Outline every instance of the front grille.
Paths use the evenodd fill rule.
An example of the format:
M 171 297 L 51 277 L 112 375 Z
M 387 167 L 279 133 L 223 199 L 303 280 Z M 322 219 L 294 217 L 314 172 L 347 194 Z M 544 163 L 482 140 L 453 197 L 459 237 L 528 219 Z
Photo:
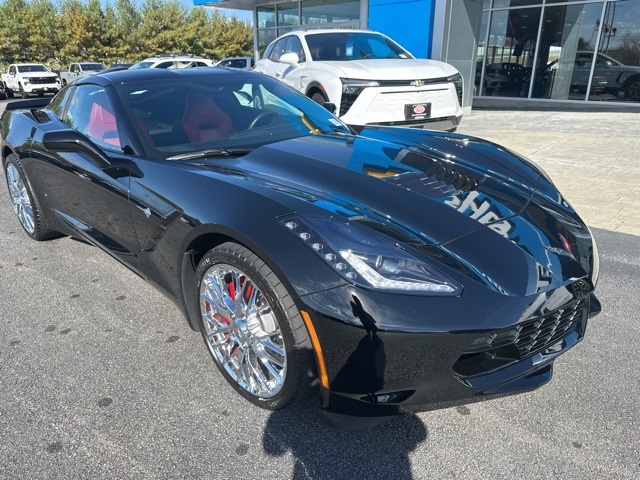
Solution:
M 51 84 L 55 83 L 55 78 L 51 77 L 31 77 L 33 78 L 29 78 L 29 83 L 34 84 Z
M 441 78 L 424 79 L 412 80 L 379 80 L 377 81 L 380 86 L 389 87 L 411 87 L 409 86 L 417 87 L 427 85 L 441 84 L 445 84 L 449 83 L 446 77 Z
M 507 329 L 491 333 L 477 339 L 469 345 L 454 366 L 455 371 L 464 376 L 471 376 L 485 373 L 531 357 L 548 349 L 561 341 L 575 330 L 584 316 L 587 305 L 586 297 L 566 305 L 546 315 L 525 321 Z
M 585 299 L 581 300 L 557 310 L 551 314 L 524 322 L 507 330 L 485 336 L 478 339 L 466 350 L 465 354 L 479 353 L 512 345 L 516 347 L 519 361 L 542 351 L 558 342 L 574 329 L 585 307 Z

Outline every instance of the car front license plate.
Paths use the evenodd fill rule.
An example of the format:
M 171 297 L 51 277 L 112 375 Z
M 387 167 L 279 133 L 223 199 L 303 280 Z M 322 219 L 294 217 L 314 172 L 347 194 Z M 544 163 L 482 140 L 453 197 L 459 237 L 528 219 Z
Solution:
M 425 119 L 430 118 L 431 112 L 431 103 L 420 103 L 416 104 L 405 104 L 405 118 L 408 120 Z

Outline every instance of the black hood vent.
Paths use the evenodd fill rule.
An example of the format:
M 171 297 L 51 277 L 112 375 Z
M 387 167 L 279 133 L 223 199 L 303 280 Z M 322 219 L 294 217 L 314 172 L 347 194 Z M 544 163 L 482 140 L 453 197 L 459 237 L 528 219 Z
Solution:
M 36 121 L 41 124 L 47 123 L 51 121 L 51 120 L 45 111 L 33 109 L 32 108 L 31 113 Z
M 464 192 L 470 192 L 476 190 L 483 180 L 477 179 L 450 166 L 439 163 L 435 163 L 434 165 L 423 172 L 415 172 L 407 173 L 386 179 L 389 182 L 412 191 L 426 195 L 432 198 L 454 195 Z

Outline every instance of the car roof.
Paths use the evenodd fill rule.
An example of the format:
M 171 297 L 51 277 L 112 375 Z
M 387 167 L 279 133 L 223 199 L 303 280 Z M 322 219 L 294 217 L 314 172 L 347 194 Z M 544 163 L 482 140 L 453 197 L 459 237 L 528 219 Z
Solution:
M 75 85 L 88 84 L 96 84 L 104 86 L 142 81 L 149 81 L 176 78 L 176 76 L 189 77 L 200 77 L 218 75 L 260 75 L 254 72 L 250 72 L 237 69 L 216 68 L 208 67 L 200 67 L 180 69 L 152 69 L 154 68 L 133 70 L 127 69 L 123 70 L 100 73 L 94 76 L 86 77 L 74 82 Z
M 287 34 L 294 33 L 302 35 L 324 34 L 329 33 L 370 33 L 384 35 L 381 33 L 373 30 L 363 29 L 310 29 L 308 30 L 295 30 L 287 33 Z M 280 35 L 285 36 L 286 34 Z

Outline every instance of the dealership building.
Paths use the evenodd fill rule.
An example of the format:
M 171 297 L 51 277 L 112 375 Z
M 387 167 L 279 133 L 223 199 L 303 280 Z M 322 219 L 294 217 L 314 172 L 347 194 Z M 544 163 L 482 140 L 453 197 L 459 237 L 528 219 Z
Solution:
M 270 42 L 278 36 L 295 29 L 328 28 L 359 28 L 380 31 L 398 42 L 416 57 L 441 60 L 456 66 L 463 76 L 466 86 L 463 104 L 468 111 L 472 105 L 512 105 L 517 102 L 558 107 L 606 106 L 615 109 L 640 108 L 640 0 L 569 1 L 561 0 L 306 0 L 292 1 L 253 0 L 194 0 L 195 5 L 253 11 L 255 55 L 259 57 Z

